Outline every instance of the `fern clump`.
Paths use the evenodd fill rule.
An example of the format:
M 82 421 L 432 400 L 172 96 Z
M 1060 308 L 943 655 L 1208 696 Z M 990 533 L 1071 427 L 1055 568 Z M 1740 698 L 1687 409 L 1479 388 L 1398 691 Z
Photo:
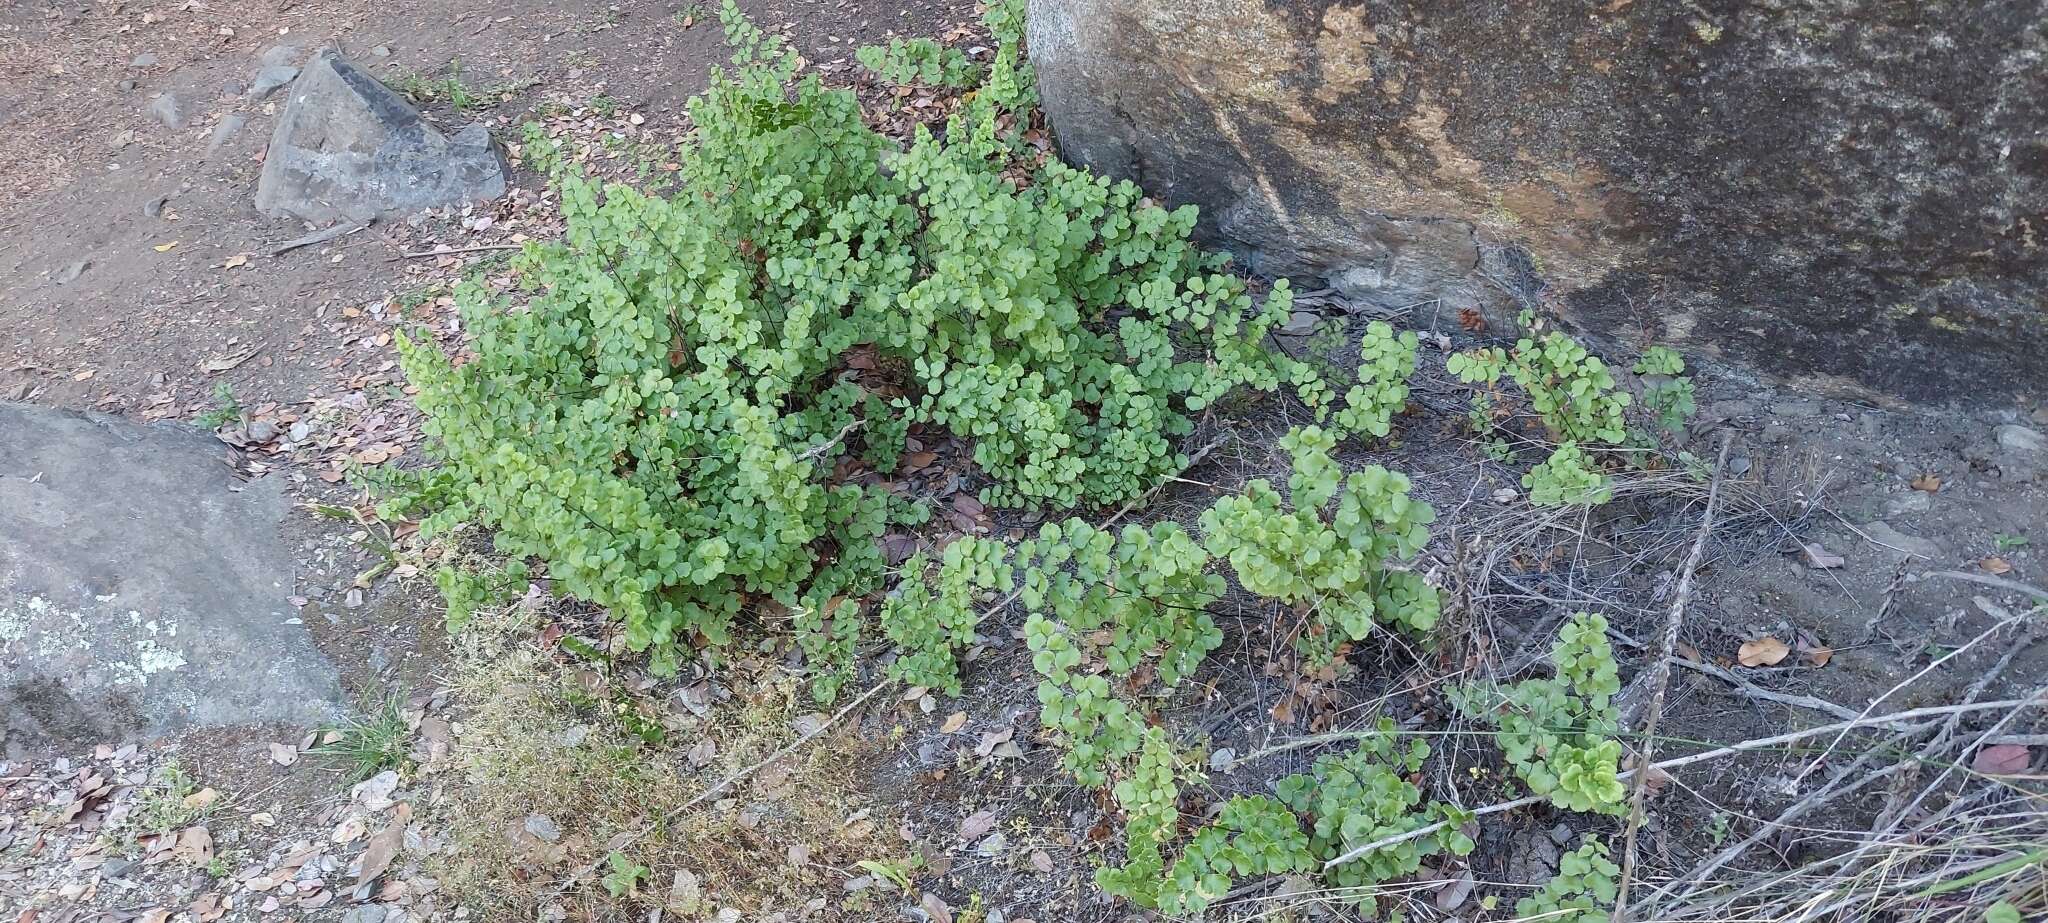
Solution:
M 1408 381 L 1415 371 L 1418 336 L 1413 330 L 1397 333 L 1384 321 L 1371 321 L 1361 342 L 1357 382 L 1346 394 L 1344 408 L 1336 412 L 1331 422 L 1346 433 L 1386 437 L 1392 432 L 1392 418 L 1405 407 L 1410 390 Z
M 1196 915 L 1229 892 L 1236 881 L 1309 871 L 1315 863 L 1308 836 L 1293 811 L 1273 797 L 1234 797 L 1222 807 L 1215 820 L 1195 833 L 1161 885 L 1157 907 L 1171 915 Z
M 1687 420 L 1696 410 L 1694 383 L 1684 375 L 1686 367 L 1683 357 L 1675 351 L 1663 346 L 1653 346 L 1646 350 L 1631 370 L 1644 378 L 1643 404 L 1660 429 L 1673 433 L 1682 431 Z
M 1041 680 L 1037 690 L 1043 723 L 1067 743 L 1063 765 L 1086 785 L 1104 785 L 1121 762 L 1140 748 L 1148 729 L 1139 715 L 1113 691 L 1105 674 L 1083 671 L 1086 665 L 1102 664 L 1116 677 L 1154 676 L 1168 689 L 1182 682 L 1223 639 L 1206 607 L 1222 596 L 1223 580 L 1207 571 L 1209 560 L 1202 546 L 1173 523 L 1160 523 L 1147 530 L 1131 525 L 1118 536 L 1072 519 L 1043 527 L 1038 537 L 1019 546 L 1015 556 L 1023 576 L 1020 598 L 1032 614 L 1023 628 Z
M 1612 701 L 1621 688 L 1603 616 L 1581 612 L 1569 619 L 1551 653 L 1555 677 L 1522 681 L 1511 686 L 1490 707 L 1483 705 L 1472 710 L 1499 727 L 1497 739 L 1511 766 L 1532 792 L 1567 810 L 1621 815 L 1625 810 L 1625 785 L 1618 779 L 1621 744 L 1613 737 L 1619 730 L 1619 713 Z
M 1440 819 L 1452 822 L 1433 832 L 1374 850 L 1321 874 L 1343 899 L 1372 910 L 1372 886 L 1414 873 L 1426 858 L 1444 853 L 1467 855 L 1475 844 L 1456 828 L 1465 816 L 1446 804 L 1422 805 L 1421 792 L 1403 777 L 1419 771 L 1430 749 L 1418 740 L 1401 747 L 1392 722 L 1383 718 L 1352 752 L 1319 756 L 1310 771 L 1277 781 L 1274 796 L 1234 797 L 1221 808 L 1215 820 L 1193 833 L 1171 864 L 1165 859 L 1177 834 L 1178 811 L 1166 812 L 1164 799 L 1178 796 L 1177 777 L 1165 772 L 1171 752 L 1155 728 L 1162 747 L 1114 791 L 1127 816 L 1126 863 L 1101 869 L 1096 882 L 1107 892 L 1174 915 L 1196 915 L 1227 894 L 1236 881 L 1268 875 L 1312 872 L 1351 849 L 1427 827 Z
M 1294 606 L 1311 620 L 1298 643 L 1315 660 L 1328 662 L 1341 642 L 1362 640 L 1382 621 L 1420 632 L 1434 626 L 1439 610 L 1438 594 L 1414 571 L 1397 568 L 1400 562 L 1411 561 L 1427 542 L 1434 511 L 1428 504 L 1410 498 L 1408 478 L 1379 466 L 1368 466 L 1346 476 L 1330 455 L 1336 435 L 1313 426 L 1294 430 L 1279 443 L 1294 458 L 1287 499 L 1263 479 L 1252 481 L 1241 495 L 1221 497 L 1201 518 L 1210 554 L 1227 559 L 1246 589 Z
M 856 51 L 856 60 L 871 71 L 891 82 L 899 84 L 922 84 L 930 86 L 960 89 L 973 86 L 981 75 L 980 69 L 960 50 L 946 47 L 931 39 L 922 37 L 909 39 L 894 38 L 885 46 L 865 46 Z
M 980 592 L 1008 587 L 1012 570 L 1002 542 L 965 536 L 943 549 L 936 577 L 929 582 L 924 578 L 929 559 L 922 553 L 910 557 L 902 571 L 909 576 L 883 607 L 879 619 L 887 637 L 898 645 L 902 652 L 890 667 L 890 675 L 909 684 L 938 689 L 956 697 L 961 691 L 957 654 L 973 643 Z
M 1518 918 L 1551 920 L 1560 923 L 1602 923 L 1612 918 L 1612 907 L 1618 896 L 1620 869 L 1610 858 L 1605 845 L 1595 838 L 1588 838 L 1587 844 L 1560 858 L 1558 873 L 1533 894 L 1516 901 L 1515 912 Z
M 1375 734 L 1366 736 L 1350 754 L 1319 756 L 1311 773 L 1289 776 L 1276 783 L 1277 796 L 1293 811 L 1312 817 L 1310 849 L 1320 863 L 1358 847 L 1417 829 L 1456 812 L 1440 804 L 1421 809 L 1421 792 L 1405 778 L 1420 771 L 1430 748 L 1418 739 L 1401 748 L 1392 720 L 1382 718 Z M 1332 885 L 1360 896 L 1359 901 L 1370 906 L 1370 886 L 1415 872 L 1425 858 L 1448 851 L 1459 856 L 1469 853 L 1475 844 L 1452 824 L 1436 832 L 1377 849 L 1329 870 L 1325 878 Z
M 429 532 L 469 520 L 490 527 L 502 553 L 543 561 L 556 590 L 606 607 L 659 671 L 675 667 L 682 647 L 722 643 L 741 609 L 770 602 L 796 614 L 805 650 L 840 678 L 860 631 L 858 599 L 885 588 L 877 536 L 920 515 L 887 493 L 833 480 L 842 459 L 892 468 L 907 424 L 939 425 L 972 442 L 990 503 L 1067 506 L 1128 501 L 1186 463 L 1175 447 L 1195 412 L 1240 386 L 1273 389 L 1299 374 L 1263 348 L 1267 330 L 1289 310 L 1284 284 L 1257 306 L 1223 259 L 1190 243 L 1195 211 L 1155 207 L 1134 187 L 1036 157 L 1005 128 L 1033 101 L 1032 76 L 1020 58 L 1021 5 L 1011 0 L 989 11 L 998 47 L 973 94 L 939 136 L 921 129 L 906 150 L 866 127 L 857 97 L 800 74 L 800 60 L 726 4 L 723 19 L 736 57 L 688 107 L 696 132 L 675 155 L 676 192 L 666 196 L 560 176 L 563 240 L 529 246 L 514 264 L 523 289 L 510 298 L 467 284 L 455 294 L 467 340 L 452 358 L 427 341 L 406 338 L 399 347 L 440 462 L 442 509 L 427 522 Z M 906 374 L 887 399 L 844 373 L 847 352 L 864 344 Z M 903 49 L 923 80 L 929 48 Z M 962 70 L 940 54 L 940 82 Z M 958 637 L 957 616 L 939 633 Z
M 1612 489 L 1606 476 L 1575 442 L 1566 442 L 1556 448 L 1548 459 L 1534 467 L 1520 480 L 1529 491 L 1530 502 L 1539 506 L 1602 505 L 1612 498 Z

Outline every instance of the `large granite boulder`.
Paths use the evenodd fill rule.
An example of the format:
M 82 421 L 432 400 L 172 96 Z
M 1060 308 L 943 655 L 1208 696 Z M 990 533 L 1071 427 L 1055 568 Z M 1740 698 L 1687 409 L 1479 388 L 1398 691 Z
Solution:
M 1140 183 L 1168 201 L 1200 204 L 1206 231 L 1266 272 L 1323 281 L 1347 295 L 1449 323 L 1464 309 L 1501 322 L 1523 304 L 1545 304 L 1588 333 L 1633 345 L 1656 341 L 1747 363 L 1797 383 L 1884 398 L 2002 402 L 2048 390 L 2048 0 L 1788 0 L 1678 5 L 1627 0 L 1355 0 L 1031 0 L 1029 39 L 1058 146 L 1069 159 Z
M 229 464 L 231 451 L 210 436 L 182 427 L 141 425 L 110 419 L 0 402 L 0 758 L 45 755 L 92 744 L 141 739 L 184 728 L 276 722 L 306 725 L 332 720 L 341 712 L 342 692 L 336 670 L 315 644 L 290 604 L 295 565 L 277 530 L 288 505 L 276 478 L 242 483 Z
M 275 127 L 257 187 L 255 205 L 264 214 L 316 222 L 383 217 L 498 197 L 506 191 L 507 163 L 482 124 L 474 124 L 449 137 L 424 121 L 417 110 L 391 89 L 331 49 L 320 53 L 289 83 L 289 100 Z

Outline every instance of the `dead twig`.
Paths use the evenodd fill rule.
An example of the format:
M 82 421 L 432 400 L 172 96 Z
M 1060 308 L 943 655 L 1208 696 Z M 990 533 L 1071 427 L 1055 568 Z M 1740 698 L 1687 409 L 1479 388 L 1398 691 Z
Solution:
M 1964 705 L 1933 706 L 1832 724 L 1746 741 L 1712 750 L 1669 759 L 1652 764 L 1653 769 L 1664 770 L 1795 742 L 1820 735 L 1866 727 L 1884 727 L 1916 719 L 1947 716 L 1956 713 L 2016 708 L 2044 703 L 2038 697 Z M 1432 834 L 1450 825 L 1447 821 L 1440 821 L 1423 827 L 1356 847 L 1323 863 L 1324 870 L 1352 861 L 1373 851 Z M 1544 802 L 1548 797 L 1534 795 L 1479 808 L 1472 812 L 1472 816 L 1484 816 Z M 1918 733 L 1934 726 L 1930 724 L 1905 727 L 1902 733 Z M 1638 770 L 1631 769 L 1617 774 L 1619 779 L 1631 779 Z
M 1920 795 L 1883 831 L 1855 849 L 1843 854 L 1839 861 L 1852 869 L 1860 857 L 1877 847 L 1894 845 L 1898 840 L 1893 834 L 1901 821 L 1945 780 L 1956 764 L 1951 762 L 1939 778 L 1921 791 Z M 1830 890 L 1847 892 L 1837 900 L 1824 906 L 1818 903 L 1826 894 L 1818 895 L 1808 911 L 1795 918 L 1793 923 L 1800 923 L 1834 913 L 1859 900 L 1875 899 L 1876 895 L 1857 888 L 1839 888 Z M 2018 715 L 2023 707 L 2015 707 L 1976 740 L 1961 749 L 1966 752 L 1982 745 L 1983 740 L 2002 732 Z M 2048 696 L 2048 686 L 2035 690 L 2036 700 Z M 1898 764 L 1894 768 L 1917 765 L 1917 761 L 1909 760 Z
M 365 229 L 374 223 L 375 218 L 366 218 L 351 222 L 341 222 L 329 227 L 280 244 L 270 250 L 269 255 L 274 258 L 292 250 L 325 242 Z
M 2048 604 L 2048 591 L 2025 583 L 1995 576 L 1958 571 L 1931 571 L 1920 574 L 1922 578 L 1939 577 L 1976 583 L 2027 595 Z
M 479 252 L 511 250 L 523 249 L 525 244 L 486 244 L 455 248 L 402 253 L 397 259 L 410 259 Z
M 1654 665 L 1648 716 L 1643 727 L 1643 742 L 1637 761 L 1639 765 L 1649 763 L 1655 753 L 1655 735 L 1662 716 L 1670 675 L 1670 666 L 1683 622 L 1686 607 L 1692 595 L 1695 576 L 1714 525 L 1723 473 L 1732 444 L 1733 430 L 1723 432 L 1713 472 L 1701 525 L 1683 565 Z M 1636 861 L 1636 838 L 1644 819 L 1647 783 L 1652 773 L 1642 772 L 1632 782 L 1617 898 L 1610 919 L 1615 923 L 1621 923 L 1627 908 L 1627 901 Z
M 1853 720 L 1859 716 L 1858 712 L 1845 706 L 1810 696 L 1782 693 L 1764 689 L 1753 684 L 1731 671 L 1714 665 L 1680 658 L 1673 661 L 1674 665 L 1714 677 L 1736 687 L 1736 692 L 1744 697 L 1823 712 L 1843 720 Z
M 1684 874 L 1674 878 L 1640 900 L 1644 916 L 1654 916 L 1655 902 L 1660 898 L 1691 882 L 1702 881 L 1781 829 L 1816 808 L 1852 794 L 1874 782 L 1892 775 L 1910 764 L 1902 761 L 1875 772 L 1863 772 L 1869 764 L 1912 737 L 1909 732 L 1896 735 L 1886 746 L 1868 751 L 1847 766 L 1834 773 L 1829 782 L 1762 825 L 1748 837 L 1723 849 Z M 1688 891 L 1677 896 L 1681 902 L 1694 892 Z M 1618 901 L 1617 912 L 1627 906 Z
M 1958 657 L 2005 628 L 2034 614 L 2039 609 L 2017 616 L 2010 616 L 1952 651 L 1934 660 L 1912 675 L 1901 681 L 1873 700 L 1861 713 L 1866 715 L 1897 692 L 1909 686 L 1949 661 Z M 1847 733 L 1846 729 L 1834 741 L 1795 775 L 1793 779 L 1794 783 L 1800 782 L 1824 761 Z M 2048 595 L 2043 595 L 2044 601 L 2048 601 Z
M 797 461 L 806 461 L 819 457 L 839 444 L 851 433 L 865 424 L 865 419 L 855 419 L 842 427 L 837 434 L 825 442 L 807 449 L 797 455 Z

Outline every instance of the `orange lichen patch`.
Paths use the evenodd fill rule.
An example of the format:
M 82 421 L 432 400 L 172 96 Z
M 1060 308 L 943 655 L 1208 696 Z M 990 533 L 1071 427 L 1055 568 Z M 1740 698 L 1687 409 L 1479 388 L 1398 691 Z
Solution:
M 1378 35 L 1370 23 L 1366 21 L 1364 7 L 1332 7 L 1323 14 L 1321 31 L 1315 41 L 1318 72 L 1322 82 L 1313 93 L 1316 99 L 1328 105 L 1372 82 L 1375 74 L 1370 57 L 1372 47 L 1378 43 Z

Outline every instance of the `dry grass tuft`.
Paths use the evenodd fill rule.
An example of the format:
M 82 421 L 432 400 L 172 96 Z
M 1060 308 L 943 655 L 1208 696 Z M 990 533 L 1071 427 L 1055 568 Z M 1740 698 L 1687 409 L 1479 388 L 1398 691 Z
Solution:
M 752 920 L 780 911 L 810 919 L 872 919 L 874 895 L 842 888 L 860 861 L 896 859 L 895 822 L 863 808 L 873 802 L 863 789 L 873 749 L 843 728 L 760 770 L 704 804 L 679 810 L 721 779 L 767 756 L 798 735 L 791 725 L 807 710 L 801 685 L 771 668 L 746 679 L 727 669 L 732 699 L 699 719 L 678 704 L 670 711 L 625 688 L 644 685 L 539 649 L 533 615 L 518 607 L 481 617 L 462 635 L 452 678 L 460 720 L 456 767 L 434 804 L 452 837 L 436 874 L 484 919 L 648 919 L 657 908 L 670 920 L 716 919 L 729 908 Z M 569 884 L 572 873 L 594 863 L 602 870 Z

